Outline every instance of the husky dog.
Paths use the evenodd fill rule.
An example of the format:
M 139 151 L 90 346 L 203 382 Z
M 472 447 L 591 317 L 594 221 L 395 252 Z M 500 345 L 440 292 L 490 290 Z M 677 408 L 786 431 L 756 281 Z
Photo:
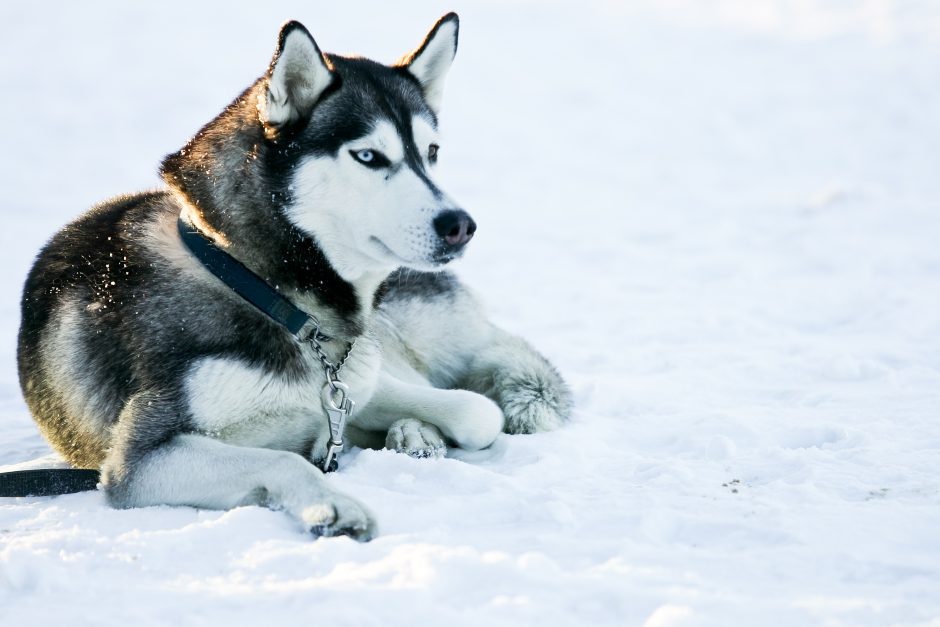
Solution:
M 101 485 L 110 505 L 121 508 L 166 504 L 222 509 L 253 503 L 285 510 L 316 536 L 347 535 L 364 542 L 376 534 L 375 520 L 364 505 L 334 489 L 319 468 L 330 455 L 333 394 L 341 384 L 359 408 L 348 416 L 348 440 L 359 446 L 387 447 L 416 457 L 440 456 L 448 445 L 474 450 L 489 446 L 500 432 L 529 433 L 558 428 L 569 415 L 570 393 L 555 368 L 523 340 L 493 326 L 469 291 L 441 267 L 462 254 L 476 227 L 472 218 L 432 180 L 439 152 L 438 119 L 445 76 L 456 53 L 459 18 L 449 13 L 436 23 L 420 46 L 394 65 L 324 53 L 298 21 L 283 25 L 269 69 L 179 151 L 165 157 L 160 170 L 167 189 L 114 198 L 91 209 L 54 236 L 41 252 L 25 283 L 18 347 L 19 376 L 24 396 L 45 437 L 73 466 L 101 469 Z M 291 332 L 235 290 L 185 245 L 184 233 L 195 234 L 317 323 L 311 341 Z

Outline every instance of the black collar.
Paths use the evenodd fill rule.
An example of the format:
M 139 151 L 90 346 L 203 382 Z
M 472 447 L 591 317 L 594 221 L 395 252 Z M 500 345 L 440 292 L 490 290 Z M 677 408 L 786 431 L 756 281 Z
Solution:
M 298 308 L 264 280 L 218 246 L 194 226 L 186 224 L 180 216 L 177 221 L 178 230 L 183 243 L 202 264 L 208 270 L 241 297 L 302 341 L 309 339 L 312 333 L 318 341 L 328 341 L 332 339 L 320 333 L 320 323 L 316 318 Z

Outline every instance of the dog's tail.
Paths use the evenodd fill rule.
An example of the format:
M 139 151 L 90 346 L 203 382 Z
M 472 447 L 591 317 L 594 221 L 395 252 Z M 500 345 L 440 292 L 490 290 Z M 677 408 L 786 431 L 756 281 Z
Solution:
M 93 469 L 52 469 L 41 469 L 23 470 L 0 473 L 0 497 L 19 497 L 50 496 L 95 490 L 100 478 L 100 471 Z

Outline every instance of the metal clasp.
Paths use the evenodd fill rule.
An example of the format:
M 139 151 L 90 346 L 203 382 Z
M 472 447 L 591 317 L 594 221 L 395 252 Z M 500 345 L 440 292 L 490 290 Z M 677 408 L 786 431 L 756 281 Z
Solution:
M 346 420 L 353 411 L 356 404 L 348 397 L 348 385 L 328 374 L 327 380 L 321 391 L 321 401 L 323 409 L 327 416 L 330 433 L 330 439 L 327 454 L 323 466 L 325 473 L 329 471 L 333 462 L 338 454 L 343 448 L 343 437 Z

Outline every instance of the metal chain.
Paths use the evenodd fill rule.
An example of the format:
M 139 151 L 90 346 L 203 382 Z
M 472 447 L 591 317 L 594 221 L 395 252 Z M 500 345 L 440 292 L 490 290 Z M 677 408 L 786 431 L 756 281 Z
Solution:
M 333 372 L 334 375 L 338 375 L 340 371 L 344 367 L 354 348 L 356 344 L 357 340 L 353 340 L 353 342 L 347 344 L 347 348 L 344 355 L 335 368 Z
M 345 365 L 356 344 L 357 340 L 347 344 L 347 348 L 344 354 L 338 363 L 333 363 L 323 350 L 321 343 L 318 341 L 316 332 L 306 340 L 312 347 L 318 359 L 324 368 L 327 375 L 327 381 L 331 383 L 338 378 L 339 373 Z

